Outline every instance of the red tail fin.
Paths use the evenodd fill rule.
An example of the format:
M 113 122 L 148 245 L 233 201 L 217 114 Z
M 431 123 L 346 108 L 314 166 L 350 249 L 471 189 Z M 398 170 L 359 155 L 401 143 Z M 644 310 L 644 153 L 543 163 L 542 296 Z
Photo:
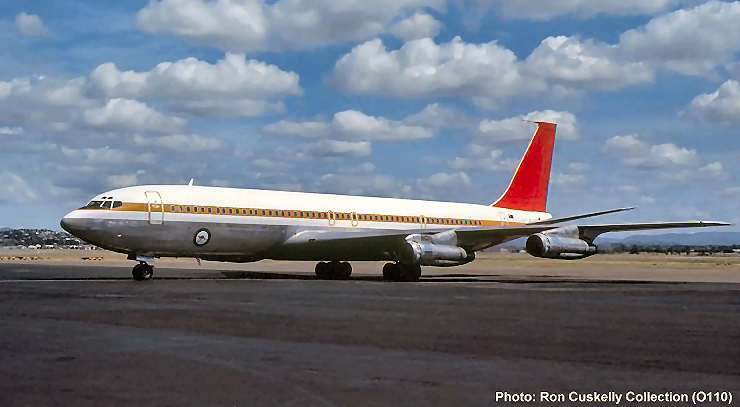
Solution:
M 492 206 L 511 209 L 528 211 L 545 212 L 553 150 L 556 124 L 544 122 L 537 122 L 538 127 L 506 191 Z

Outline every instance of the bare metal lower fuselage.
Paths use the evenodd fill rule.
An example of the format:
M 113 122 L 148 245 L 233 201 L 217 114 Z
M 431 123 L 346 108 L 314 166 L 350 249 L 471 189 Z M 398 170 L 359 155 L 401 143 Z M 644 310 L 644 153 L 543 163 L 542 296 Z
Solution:
M 265 259 L 319 261 L 327 260 L 362 261 L 397 261 L 401 255 L 393 246 L 402 247 L 403 239 L 399 239 L 399 245 L 374 245 L 372 239 L 364 239 L 352 242 L 326 244 L 322 242 L 295 247 L 285 244 L 286 240 L 300 231 L 326 229 L 321 227 L 213 222 L 170 221 L 152 225 L 146 220 L 73 218 L 64 218 L 63 227 L 79 238 L 106 249 L 120 253 L 144 255 L 154 257 L 190 257 L 216 261 L 249 262 Z M 201 229 L 206 229 L 211 237 L 202 247 L 195 244 L 194 237 Z M 332 227 L 333 232 L 363 233 L 364 228 Z

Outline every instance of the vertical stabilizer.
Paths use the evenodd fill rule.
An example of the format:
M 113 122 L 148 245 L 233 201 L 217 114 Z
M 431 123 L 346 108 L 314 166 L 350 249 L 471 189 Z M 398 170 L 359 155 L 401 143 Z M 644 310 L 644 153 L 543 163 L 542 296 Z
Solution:
M 525 211 L 546 212 L 546 206 L 552 157 L 556 127 L 555 123 L 537 122 L 537 130 L 520 162 L 508 187 L 504 193 L 492 206 Z

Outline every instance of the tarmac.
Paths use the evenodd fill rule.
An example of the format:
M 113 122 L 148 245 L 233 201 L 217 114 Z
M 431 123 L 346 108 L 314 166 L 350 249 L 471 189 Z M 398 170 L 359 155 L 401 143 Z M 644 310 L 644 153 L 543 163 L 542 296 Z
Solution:
M 174 406 L 333 405 L 523 405 L 495 401 L 496 393 L 645 391 L 658 392 L 728 391 L 740 398 L 740 267 L 735 260 L 678 261 L 662 264 L 653 259 L 637 262 L 618 259 L 604 263 L 532 262 L 512 256 L 479 261 L 460 269 L 426 269 L 419 283 L 382 282 L 378 263 L 357 263 L 350 281 L 316 281 L 310 263 L 268 262 L 235 265 L 174 260 L 158 264 L 153 281 L 135 282 L 130 279 L 131 261 L 0 261 L 0 406 L 89 405 L 170 405 Z

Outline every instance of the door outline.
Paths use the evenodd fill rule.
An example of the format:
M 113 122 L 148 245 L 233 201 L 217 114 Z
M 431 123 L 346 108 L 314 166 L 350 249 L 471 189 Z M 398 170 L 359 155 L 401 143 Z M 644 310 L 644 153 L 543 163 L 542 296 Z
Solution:
M 146 191 L 145 194 L 147 201 L 148 222 L 152 225 L 159 225 L 164 223 L 164 203 L 162 199 L 161 194 L 157 191 Z
M 354 227 L 358 226 L 359 222 L 358 220 L 358 216 L 356 212 L 351 212 L 350 217 L 351 221 L 351 225 Z
M 334 211 L 330 210 L 329 210 L 327 215 L 328 219 L 328 223 L 331 227 L 332 226 L 335 224 L 336 220 L 336 216 Z

